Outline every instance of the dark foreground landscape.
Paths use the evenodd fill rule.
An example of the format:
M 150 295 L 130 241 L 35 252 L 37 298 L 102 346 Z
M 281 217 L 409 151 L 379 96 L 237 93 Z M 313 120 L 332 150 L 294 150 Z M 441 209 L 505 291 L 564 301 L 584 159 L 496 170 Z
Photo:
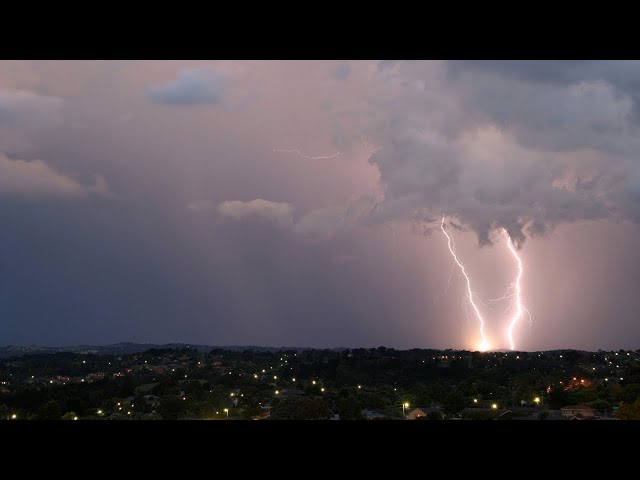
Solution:
M 120 344 L 112 346 L 54 349 L 2 347 L 0 365 L 0 420 L 172 420 L 187 419 L 210 420 L 464 420 L 468 419 L 503 420 L 597 420 L 640 419 L 640 351 L 585 352 L 572 350 L 541 352 L 479 352 L 417 349 L 404 351 L 387 348 L 318 350 L 245 347 L 221 348 L 183 345 L 159 346 Z

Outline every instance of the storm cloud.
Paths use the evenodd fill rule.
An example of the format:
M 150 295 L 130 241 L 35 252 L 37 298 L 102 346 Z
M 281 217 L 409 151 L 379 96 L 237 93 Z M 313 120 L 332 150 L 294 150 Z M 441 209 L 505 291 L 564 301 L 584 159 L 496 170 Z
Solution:
M 33 198 L 53 196 L 60 196 L 81 197 L 92 193 L 105 194 L 109 192 L 104 178 L 97 176 L 94 185 L 86 186 L 79 183 L 73 179 L 54 170 L 41 160 L 26 161 L 19 159 L 10 159 L 4 154 L 0 153 L 0 195 L 12 195 Z
M 290 204 L 273 202 L 260 199 L 256 199 L 248 202 L 240 201 L 226 201 L 219 204 L 217 209 L 222 216 L 234 219 L 238 219 L 249 218 L 270 220 L 283 225 L 291 225 L 293 208 Z
M 453 216 L 475 231 L 481 244 L 489 244 L 494 231 L 504 227 L 521 245 L 527 235 L 541 235 L 564 223 L 600 219 L 637 219 L 640 206 L 635 190 L 640 169 L 638 131 L 635 112 L 640 91 L 640 70 L 635 62 L 533 62 L 455 62 L 400 62 L 374 73 L 368 103 L 375 112 L 375 120 L 368 128 L 368 139 L 379 147 L 370 160 L 380 171 L 389 219 L 423 218 L 426 222 L 443 214 Z
M 640 279 L 640 138 L 639 134 L 640 62 L 312 61 L 191 61 L 0 62 L 0 318 L 3 343 L 56 345 L 119 342 L 195 342 L 219 345 L 366 346 L 469 348 L 476 344 L 477 326 L 467 319 L 464 284 L 452 261 L 439 228 L 443 213 L 480 300 L 499 297 L 513 280 L 514 266 L 499 228 L 506 228 L 519 246 L 524 268 L 523 297 L 534 321 L 516 332 L 518 348 L 638 348 L 640 337 L 638 283 Z M 505 346 L 503 305 L 493 310 L 485 307 L 488 334 L 496 346 Z

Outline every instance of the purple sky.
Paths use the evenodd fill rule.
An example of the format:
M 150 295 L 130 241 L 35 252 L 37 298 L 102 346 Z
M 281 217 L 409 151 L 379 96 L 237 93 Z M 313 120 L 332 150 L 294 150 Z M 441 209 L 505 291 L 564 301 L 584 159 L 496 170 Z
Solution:
M 480 302 L 492 348 L 507 348 L 506 327 L 515 309 L 508 301 L 490 302 L 503 294 L 517 273 L 502 228 L 514 239 L 524 264 L 522 299 L 533 318 L 520 321 L 514 331 L 516 347 L 525 350 L 564 348 L 640 348 L 640 253 L 636 247 L 640 241 L 640 62 L 532 61 L 437 62 L 311 61 L 0 61 L 0 344 L 102 344 L 120 341 L 309 346 L 366 346 L 472 348 L 478 343 L 478 325 L 467 299 L 464 278 L 454 265 L 439 225 L 443 214 Z

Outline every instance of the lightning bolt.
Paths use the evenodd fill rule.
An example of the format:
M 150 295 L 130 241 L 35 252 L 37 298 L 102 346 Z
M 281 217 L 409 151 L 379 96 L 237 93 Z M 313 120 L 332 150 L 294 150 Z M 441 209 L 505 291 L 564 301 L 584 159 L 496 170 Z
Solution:
M 297 153 L 300 157 L 311 160 L 326 159 L 331 159 L 336 157 L 340 155 L 340 152 L 336 152 L 335 154 L 327 156 L 312 156 L 306 155 L 299 150 L 297 149 L 273 149 L 274 152 L 293 153 Z
M 479 309 L 474 301 L 474 295 L 471 287 L 471 283 L 464 267 L 458 258 L 455 252 L 455 248 L 452 247 L 452 242 L 450 237 L 445 230 L 444 223 L 445 217 L 443 214 L 441 225 L 441 230 L 447 238 L 449 250 L 457 265 L 458 265 L 466 280 L 469 302 L 472 306 L 475 312 L 477 318 L 480 324 L 480 331 L 481 341 L 477 348 L 481 351 L 485 351 L 489 349 L 489 345 L 484 332 L 484 320 Z
M 524 312 L 528 313 L 531 322 L 531 316 L 524 306 L 522 305 L 521 292 L 521 286 L 520 282 L 523 274 L 523 267 L 522 262 L 516 250 L 513 245 L 511 238 L 505 229 L 503 229 L 507 237 L 507 245 L 511 253 L 517 262 L 518 268 L 518 273 L 515 282 L 512 284 L 513 292 L 510 296 L 515 297 L 516 310 L 510 322 L 507 330 L 507 334 L 511 350 L 515 350 L 515 346 L 513 338 L 513 331 L 515 326 L 522 317 Z

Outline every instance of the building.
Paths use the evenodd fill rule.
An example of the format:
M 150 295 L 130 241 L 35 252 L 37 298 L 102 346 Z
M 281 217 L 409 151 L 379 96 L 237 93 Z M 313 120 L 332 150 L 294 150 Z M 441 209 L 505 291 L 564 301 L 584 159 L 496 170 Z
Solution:
M 573 405 L 561 408 L 562 416 L 570 418 L 574 417 L 581 418 L 595 418 L 595 411 L 593 408 L 583 405 Z
M 427 413 L 423 410 L 419 408 L 414 408 L 406 415 L 406 419 L 411 420 L 415 420 L 420 417 L 426 417 Z
M 409 412 L 406 416 L 406 420 L 416 420 L 420 418 L 425 419 L 430 413 L 435 412 L 440 413 L 439 409 L 435 408 L 421 407 L 416 407 Z
M 362 417 L 368 420 L 370 420 L 383 419 L 388 418 L 387 412 L 385 410 L 381 409 L 371 409 L 373 410 L 366 409 L 362 409 L 361 412 Z

